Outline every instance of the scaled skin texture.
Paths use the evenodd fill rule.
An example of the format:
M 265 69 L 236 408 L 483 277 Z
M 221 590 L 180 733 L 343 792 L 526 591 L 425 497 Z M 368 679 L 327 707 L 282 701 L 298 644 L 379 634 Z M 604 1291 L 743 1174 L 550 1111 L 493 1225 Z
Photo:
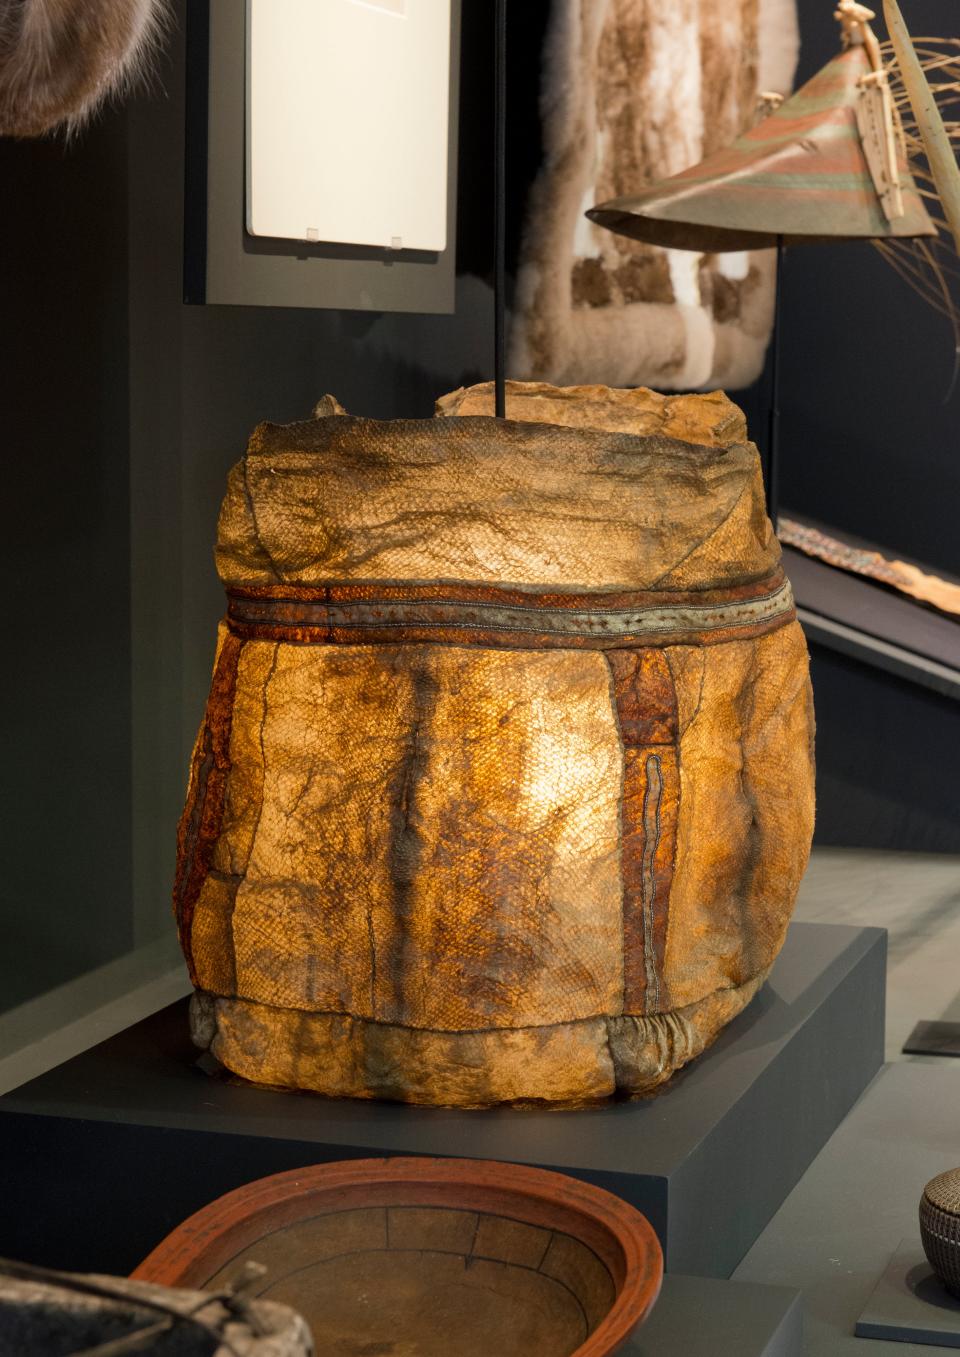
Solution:
M 435 421 L 352 420 L 328 397 L 308 423 L 256 429 L 247 458 L 231 473 L 216 555 L 230 599 L 180 833 L 175 909 L 197 992 L 192 1011 L 195 1039 L 238 1075 L 269 1085 L 429 1104 L 576 1103 L 650 1092 L 703 1050 L 759 989 L 781 945 L 808 854 L 813 820 L 813 720 L 806 651 L 764 509 L 759 466 L 738 410 L 719 393 L 697 397 L 509 383 L 506 422 L 492 420 L 489 385 L 442 398 Z

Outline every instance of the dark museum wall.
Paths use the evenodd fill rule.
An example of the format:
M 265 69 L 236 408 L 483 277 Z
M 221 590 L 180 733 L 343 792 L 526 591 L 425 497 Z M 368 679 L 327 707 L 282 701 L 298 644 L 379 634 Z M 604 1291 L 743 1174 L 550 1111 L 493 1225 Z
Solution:
M 213 533 L 225 476 L 256 421 L 300 418 L 329 390 L 352 411 L 377 416 L 428 415 L 437 394 L 491 374 L 491 154 L 492 24 L 488 2 L 463 0 L 457 311 L 449 316 L 182 306 L 180 298 L 183 137 L 183 0 L 179 27 L 163 63 L 160 88 L 108 113 L 73 142 L 0 142 L 2 289 L 5 341 L 0 383 L 6 445 L 8 512 L 0 550 L 14 600 L 4 670 L 4 871 L 0 916 L 4 948 L 23 963 L 4 967 L 0 1009 L 168 931 L 174 829 L 182 800 L 189 750 L 204 701 L 221 598 L 212 563 Z M 797 252 L 789 258 L 784 304 L 783 497 L 788 506 L 960 574 L 955 515 L 960 489 L 956 428 L 960 388 L 950 391 L 953 363 L 949 329 L 867 248 L 840 246 Z M 960 819 L 949 752 L 957 750 L 957 704 L 817 648 L 813 658 L 819 722 L 820 842 L 960 852 Z M 539 158 L 538 65 L 547 7 L 545 0 L 510 7 L 509 119 L 510 253 L 514 259 L 525 195 Z M 835 51 L 836 29 L 829 0 L 800 0 L 803 77 Z M 955 0 L 914 0 L 910 15 L 925 32 L 955 31 Z M 767 389 L 763 380 L 740 398 L 757 430 L 764 426 Z M 910 764 L 894 749 L 909 731 Z
M 955 508 L 960 500 L 960 394 L 950 325 L 915 294 L 870 245 L 836 244 L 788 251 L 784 277 L 781 418 L 783 505 L 951 574 L 960 574 L 960 537 L 956 531 Z M 922 851 L 960 851 L 960 787 L 952 767 L 960 750 L 960 711 L 956 701 L 815 644 L 810 652 L 817 717 L 817 843 Z M 802 46 L 797 81 L 808 79 L 837 49 L 833 6 L 816 0 L 799 0 Z M 953 0 L 911 0 L 908 20 L 915 34 L 958 36 L 958 10 Z M 767 388 L 762 380 L 745 400 L 755 430 L 761 429 Z
M 127 428 L 126 143 L 122 121 L 112 117 L 72 148 L 53 141 L 17 144 L 0 139 L 0 175 L 4 209 L 0 214 L 0 306 L 4 334 L 0 370 L 6 512 L 0 550 L 8 602 L 2 678 L 4 768 L 0 794 L 5 868 L 0 889 L 0 1010 L 130 947 L 130 832 L 130 543 Z

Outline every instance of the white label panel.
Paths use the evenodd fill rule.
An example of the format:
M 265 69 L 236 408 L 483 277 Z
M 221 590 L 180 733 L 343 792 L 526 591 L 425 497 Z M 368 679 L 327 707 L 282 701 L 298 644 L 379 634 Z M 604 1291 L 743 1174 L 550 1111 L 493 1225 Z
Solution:
M 450 0 L 247 0 L 247 229 L 253 235 L 379 247 L 441 251 L 446 247 Z

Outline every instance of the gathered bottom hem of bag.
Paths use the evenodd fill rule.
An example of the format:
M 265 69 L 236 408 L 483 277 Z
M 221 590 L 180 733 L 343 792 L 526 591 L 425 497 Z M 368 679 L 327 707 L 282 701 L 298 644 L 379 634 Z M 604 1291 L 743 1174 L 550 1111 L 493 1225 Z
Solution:
M 717 990 L 689 1006 L 659 1015 L 600 1017 L 542 1026 L 462 1032 L 424 1030 L 328 1013 L 314 1013 L 196 991 L 191 1004 L 191 1032 L 195 1044 L 210 1053 L 230 1071 L 255 1083 L 337 1097 L 375 1098 L 438 1106 L 480 1107 L 501 1103 L 575 1104 L 648 1094 L 667 1081 L 675 1071 L 700 1054 L 757 993 L 769 971 L 765 970 L 738 986 Z

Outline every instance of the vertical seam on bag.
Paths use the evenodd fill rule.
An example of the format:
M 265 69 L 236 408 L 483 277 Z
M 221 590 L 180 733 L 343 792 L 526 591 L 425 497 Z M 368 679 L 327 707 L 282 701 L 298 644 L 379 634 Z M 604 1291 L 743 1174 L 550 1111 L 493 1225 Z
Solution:
M 621 927 L 620 950 L 621 992 L 620 1015 L 626 1011 L 627 986 L 627 883 L 624 857 L 624 807 L 627 788 L 627 757 L 618 701 L 616 677 L 610 653 L 601 651 L 607 671 L 609 682 L 609 695 L 620 754 L 620 787 L 617 802 L 617 833 L 616 838 L 617 866 L 620 889 L 620 917 Z M 608 1028 L 607 1043 L 611 1059 L 610 1036 Z
M 668 908 L 676 854 L 676 825 L 671 836 L 669 862 L 658 863 L 658 855 L 664 851 L 664 798 L 669 780 L 673 778 L 679 811 L 679 743 L 677 693 L 673 671 L 661 650 L 649 647 L 605 655 L 612 678 L 612 699 L 623 755 L 619 845 L 621 867 L 623 971 L 622 1013 L 635 1016 L 658 1012 L 664 997 L 662 966 L 665 956 Z M 663 756 L 669 750 L 675 755 L 676 765 L 670 772 Z M 669 691 L 656 692 L 665 682 Z
M 645 986 L 645 1007 L 648 1011 L 659 1012 L 660 980 L 657 968 L 654 929 L 654 918 L 657 890 L 655 863 L 661 837 L 661 805 L 663 789 L 663 773 L 660 755 L 649 754 L 645 762 L 645 786 L 643 810 L 644 845 L 642 867 L 643 891 L 643 921 Z
M 192 933 L 196 907 L 221 829 L 230 764 L 229 751 L 239 663 L 246 642 L 229 634 L 224 642 L 214 675 L 199 743 L 193 795 L 185 807 L 178 829 L 178 860 L 174 894 L 174 910 L 191 981 L 196 987 L 197 977 L 193 956 Z

